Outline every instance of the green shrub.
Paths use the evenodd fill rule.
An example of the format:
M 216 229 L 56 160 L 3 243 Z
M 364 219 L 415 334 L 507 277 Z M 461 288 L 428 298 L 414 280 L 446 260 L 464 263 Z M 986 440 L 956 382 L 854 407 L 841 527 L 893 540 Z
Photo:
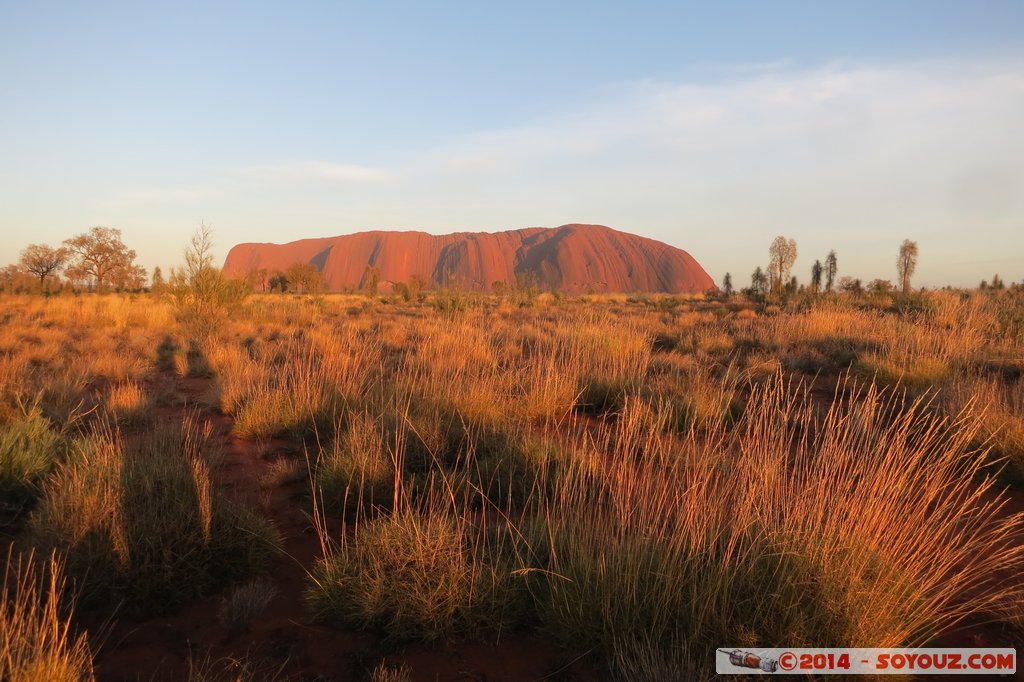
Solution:
M 34 502 L 46 477 L 63 451 L 63 438 L 51 428 L 49 422 L 36 410 L 26 415 L 0 425 L 0 526 L 15 522 L 25 514 Z
M 307 604 L 317 620 L 361 627 L 379 627 L 389 638 L 431 641 L 450 636 L 496 632 L 518 616 L 523 595 L 508 563 L 501 560 L 501 542 L 463 516 L 436 508 L 421 511 L 405 510 L 360 524 L 353 539 L 343 543 L 317 564 L 311 576 L 311 586 L 307 593 Z
M 368 510 L 381 507 L 390 509 L 393 503 L 395 463 L 389 449 L 389 438 L 385 424 L 365 413 L 349 415 L 346 428 L 337 432 L 329 447 L 321 451 L 316 468 L 315 480 L 317 488 L 317 496 L 328 510 L 335 513 L 345 510 Z

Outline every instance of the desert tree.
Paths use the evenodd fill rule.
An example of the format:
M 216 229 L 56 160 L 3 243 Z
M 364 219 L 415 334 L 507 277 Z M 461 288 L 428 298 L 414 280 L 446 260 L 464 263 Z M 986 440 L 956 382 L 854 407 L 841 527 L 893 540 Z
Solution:
M 816 294 L 821 290 L 823 270 L 823 267 L 819 259 L 815 261 L 811 269 L 811 283 L 810 281 L 811 292 Z
M 268 290 L 270 274 L 266 268 L 252 268 L 246 276 L 246 280 L 251 290 L 257 290 L 264 293 Z
M 167 283 L 160 266 L 155 266 L 151 276 L 150 292 L 157 296 L 161 296 L 167 292 Z
M 287 276 L 284 272 L 276 271 L 268 278 L 268 285 L 271 292 L 276 291 L 283 294 L 287 292 L 289 287 L 289 281 Z
M 8 293 L 17 293 L 30 291 L 34 283 L 34 276 L 18 264 L 12 264 L 0 269 L 0 289 Z
M 901 243 L 897 265 L 898 273 L 901 285 L 902 292 L 906 294 L 910 292 L 910 284 L 911 278 L 916 268 L 918 253 L 918 246 L 916 242 L 906 239 Z
M 863 292 L 863 284 L 861 279 L 848 276 L 845 276 L 840 279 L 838 284 L 840 291 L 857 296 L 861 295 Z
M 20 253 L 20 264 L 23 270 L 39 278 L 40 291 L 44 289 L 47 277 L 59 271 L 69 257 L 66 248 L 59 248 L 55 249 L 45 244 L 31 244 Z
M 104 285 L 124 276 L 134 267 L 135 251 L 127 248 L 121 239 L 121 231 L 115 228 L 103 227 L 93 227 L 87 232 L 64 241 L 70 260 L 66 272 L 69 278 L 77 280 L 92 280 L 97 291 L 103 290 Z
M 770 263 L 769 268 L 772 290 L 781 290 L 786 285 L 790 278 L 790 273 L 797 257 L 797 246 L 794 239 L 788 239 L 780 235 L 771 244 L 769 249 Z
M 751 285 L 750 289 L 754 296 L 763 296 L 768 292 L 769 284 L 769 278 L 759 265 L 752 274 L 751 277 Z
M 995 274 L 992 279 L 991 287 L 992 289 L 1001 290 L 1005 288 L 1005 284 L 1004 283 L 998 274 Z
M 888 280 L 878 279 L 877 278 L 868 283 L 867 288 L 868 291 L 873 294 L 880 295 L 891 293 L 893 289 L 892 283 Z
M 421 294 L 427 287 L 427 281 L 423 276 L 416 274 L 411 275 L 407 284 L 411 300 L 414 301 L 419 301 Z
M 184 267 L 172 270 L 169 287 L 175 303 L 191 332 L 201 341 L 214 332 L 227 313 L 239 305 L 245 298 L 248 289 L 243 281 L 225 277 L 220 269 L 214 267 L 212 229 L 204 223 L 194 234 L 184 252 Z
M 320 294 L 326 287 L 326 281 L 322 272 L 314 265 L 310 263 L 296 263 L 286 268 L 285 275 L 289 284 L 295 289 L 308 294 Z
M 111 273 L 110 282 L 117 291 L 138 291 L 144 288 L 148 277 L 145 269 L 143 266 L 131 264 L 127 267 L 117 269 Z
M 727 272 L 724 276 L 722 282 L 722 290 L 725 297 L 731 297 L 734 291 L 732 279 L 731 274 Z
M 825 265 L 826 291 L 832 292 L 838 271 L 836 251 L 830 250 L 827 256 Z

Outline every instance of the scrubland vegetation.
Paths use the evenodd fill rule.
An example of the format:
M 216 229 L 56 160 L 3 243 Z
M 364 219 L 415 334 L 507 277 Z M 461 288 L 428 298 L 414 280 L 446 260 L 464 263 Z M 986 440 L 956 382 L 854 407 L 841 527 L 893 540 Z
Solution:
M 919 646 L 987 622 L 1010 641 L 1020 641 L 1024 609 L 1024 521 L 1018 513 L 1024 479 L 1024 290 L 871 295 L 831 294 L 761 301 L 650 296 L 556 297 L 427 292 L 408 301 L 396 296 L 228 296 L 208 310 L 181 288 L 169 296 L 8 297 L 0 300 L 0 521 L 11 549 L 1 604 L 0 677 L 22 680 L 43 669 L 54 679 L 88 679 L 116 644 L 101 639 L 95 623 L 170 613 L 205 599 L 222 638 L 243 637 L 276 601 L 300 600 L 309 626 L 369 633 L 397 656 L 409 642 L 501 641 L 509 632 L 560 643 L 567 663 L 581 658 L 595 670 L 623 679 L 705 679 L 719 646 Z M 252 468 L 263 491 L 297 486 L 284 503 L 303 509 L 319 550 L 308 564 L 295 568 L 274 504 L 239 494 L 238 462 Z M 248 661 L 242 644 L 230 661 L 192 657 L 191 679 L 287 679 L 301 661 Z M 349 671 L 366 679 L 418 679 L 416 667 L 380 656 Z M 289 591 L 275 565 L 301 571 L 302 590 Z M 225 466 L 225 447 L 252 457 Z M 266 456 L 282 443 L 292 444 L 294 456 Z

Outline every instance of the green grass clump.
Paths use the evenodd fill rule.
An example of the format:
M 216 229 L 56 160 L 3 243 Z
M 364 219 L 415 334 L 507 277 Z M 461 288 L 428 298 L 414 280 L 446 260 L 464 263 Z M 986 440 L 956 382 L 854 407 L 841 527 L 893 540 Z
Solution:
M 277 594 L 277 588 L 271 581 L 261 578 L 256 579 L 232 588 L 224 598 L 219 615 L 222 622 L 233 635 L 247 630 L 253 619 L 260 615 Z
M 36 410 L 0 425 L 0 526 L 15 522 L 25 514 L 34 502 L 39 493 L 43 482 L 60 456 L 63 449 L 63 438 L 52 429 L 48 421 Z
M 336 513 L 347 508 L 351 510 L 381 508 L 390 509 L 393 503 L 395 463 L 392 458 L 386 426 L 366 413 L 350 414 L 345 428 L 338 430 L 330 446 L 322 450 L 317 465 L 315 478 L 318 497 L 329 511 Z
M 493 633 L 515 618 L 522 594 L 508 564 L 502 563 L 496 541 L 464 516 L 435 508 L 424 511 L 405 510 L 361 524 L 354 538 L 334 549 L 313 570 L 306 603 L 317 620 L 364 627 L 378 627 L 391 638 L 430 641 L 461 634 Z
M 865 379 L 873 381 L 882 386 L 892 388 L 903 388 L 916 395 L 932 390 L 940 386 L 950 375 L 950 364 L 942 359 L 930 357 L 899 357 L 893 354 L 884 355 L 871 353 L 862 356 L 852 364 L 851 368 L 854 373 Z
M 218 495 L 211 485 L 209 445 L 196 425 L 188 419 L 183 425 L 162 426 L 129 452 L 118 433 L 102 428 L 75 443 L 69 461 L 51 476 L 38 507 L 29 518 L 26 530 L 27 543 L 44 552 L 55 551 L 65 558 L 69 575 L 82 591 L 83 606 L 124 604 L 139 611 L 163 612 L 234 579 L 253 575 L 265 566 L 277 538 L 268 521 Z

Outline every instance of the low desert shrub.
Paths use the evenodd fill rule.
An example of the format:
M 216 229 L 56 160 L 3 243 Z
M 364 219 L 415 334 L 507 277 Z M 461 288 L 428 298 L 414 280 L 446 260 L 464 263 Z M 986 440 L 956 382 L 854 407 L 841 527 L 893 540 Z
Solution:
M 339 426 L 330 445 L 321 450 L 316 466 L 315 481 L 318 497 L 328 511 L 336 513 L 345 509 L 369 511 L 376 508 L 390 509 L 393 503 L 396 468 L 399 464 L 392 439 L 383 421 L 364 412 L 349 415 L 343 428 Z
M 189 682 L 287 682 L 292 679 L 285 671 L 289 662 L 272 661 L 259 655 L 253 648 L 249 648 L 243 655 L 214 658 L 208 653 L 203 656 L 189 655 L 185 680 Z
M 503 560 L 502 538 L 468 517 L 439 502 L 432 502 L 420 509 L 407 509 L 360 523 L 351 539 L 346 538 L 318 562 L 311 575 L 307 603 L 316 620 L 381 629 L 389 638 L 431 641 L 455 635 L 476 635 L 495 632 L 519 616 L 522 594 L 509 562 Z
M 63 439 L 37 409 L 26 413 L 0 425 L 0 527 L 15 522 L 29 510 L 39 493 L 43 483 L 63 451 Z
M 230 589 L 222 602 L 220 612 L 220 619 L 232 634 L 237 634 L 248 629 L 253 619 L 260 615 L 277 594 L 277 588 L 270 580 L 258 578 L 236 586 Z

